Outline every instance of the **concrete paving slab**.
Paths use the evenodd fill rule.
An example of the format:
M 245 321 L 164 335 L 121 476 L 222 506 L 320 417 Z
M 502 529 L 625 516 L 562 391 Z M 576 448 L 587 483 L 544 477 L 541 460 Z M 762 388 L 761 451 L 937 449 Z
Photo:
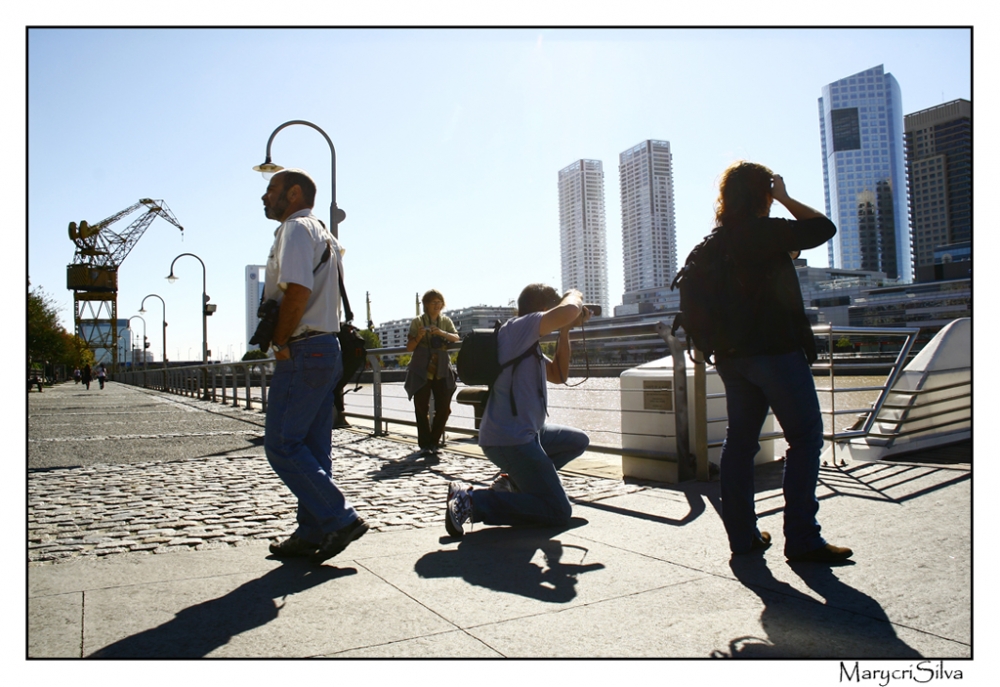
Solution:
M 772 512 L 760 519 L 760 529 L 772 531 L 776 544 L 764 555 L 774 571 L 773 579 L 752 581 L 766 586 L 785 585 L 814 600 L 863 614 L 875 607 L 894 622 L 965 644 L 971 643 L 971 567 L 970 484 L 961 471 L 932 470 L 937 474 L 904 475 L 905 470 L 891 471 L 884 466 L 877 469 L 881 493 L 873 495 L 873 489 L 862 479 L 854 478 L 855 498 L 842 494 L 822 501 L 820 516 L 825 535 L 834 542 L 849 544 L 855 551 L 854 564 L 838 567 L 788 565 L 782 556 L 781 512 Z M 683 519 L 684 504 L 677 492 L 667 489 L 651 489 L 576 507 L 576 513 L 591 523 L 577 535 L 590 541 L 601 541 L 719 576 L 732 577 L 724 529 L 717 513 L 710 506 L 700 510 L 689 486 L 685 494 L 695 505 L 690 512 L 698 516 L 679 527 L 670 527 Z M 941 528 L 941 522 L 954 522 L 954 528 Z M 710 494 L 697 497 L 710 502 Z
M 194 556 L 187 553 L 141 554 L 115 556 L 104 558 L 77 558 L 57 563 L 29 565 L 28 570 L 28 596 L 34 598 L 76 592 L 123 588 L 132 586 L 183 580 L 202 579 L 240 574 L 265 573 L 277 566 L 277 561 L 267 559 L 267 543 L 196 552 Z
M 84 655 L 99 657 L 191 658 L 202 657 L 309 657 L 400 641 L 455 629 L 435 614 L 383 582 L 362 567 L 347 563 L 317 566 L 305 561 L 295 561 L 277 566 L 263 575 L 242 574 L 148 584 L 87 592 L 86 602 Z M 391 618 L 392 622 L 372 622 L 376 618 Z
M 364 565 L 395 586 L 461 628 L 516 617 L 549 612 L 569 606 L 592 603 L 607 598 L 680 583 L 700 576 L 696 571 L 586 540 L 574 535 L 575 530 L 562 531 L 486 527 L 468 533 L 459 541 L 444 537 L 435 542 L 428 540 L 424 553 L 414 560 L 412 554 L 390 555 L 363 561 Z
M 968 648 L 927 634 L 896 628 L 889 623 L 827 607 L 789 591 L 784 594 L 763 590 L 759 594 L 747 594 L 740 583 L 710 576 L 686 583 L 545 614 L 469 628 L 468 632 L 508 657 L 588 657 L 707 658 L 711 657 L 796 658 L 852 657 L 865 658 L 915 658 L 921 655 L 945 657 L 969 657 Z
M 78 592 L 37 598 L 32 598 L 27 600 L 28 620 L 28 656 L 35 658 L 80 658 L 81 652 L 83 629 L 83 594 Z
M 458 630 L 411 639 L 361 648 L 328 655 L 323 658 L 380 659 L 400 658 L 419 659 L 473 658 L 484 659 L 496 659 L 505 657 L 465 631 Z

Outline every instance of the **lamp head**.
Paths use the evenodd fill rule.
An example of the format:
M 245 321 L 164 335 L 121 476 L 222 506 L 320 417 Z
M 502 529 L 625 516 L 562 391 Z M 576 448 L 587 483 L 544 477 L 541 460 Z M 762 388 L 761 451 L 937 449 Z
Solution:
M 284 169 L 282 166 L 274 164 L 268 159 L 263 163 L 253 167 L 254 171 L 260 172 L 265 180 L 270 180 L 274 174 Z

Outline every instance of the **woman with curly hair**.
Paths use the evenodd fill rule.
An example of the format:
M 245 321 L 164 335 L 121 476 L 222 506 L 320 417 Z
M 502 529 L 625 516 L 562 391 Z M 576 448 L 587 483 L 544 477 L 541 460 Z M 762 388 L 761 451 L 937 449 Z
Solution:
M 783 475 L 785 556 L 789 561 L 841 562 L 853 554 L 849 548 L 829 545 L 821 535 L 816 517 L 819 505 L 815 495 L 823 437 L 823 425 L 810 365 L 816 358 L 815 345 L 792 260 L 803 250 L 818 247 L 836 235 L 836 226 L 821 213 L 789 196 L 782 178 L 763 165 L 740 161 L 723 172 L 716 209 L 716 221 L 727 251 L 735 265 L 736 291 L 732 310 L 745 314 L 730 348 L 716 353 L 716 368 L 725 386 L 728 415 L 727 434 L 720 459 L 723 520 L 734 555 L 763 551 L 771 545 L 771 534 L 758 530 L 754 499 L 754 457 L 759 450 L 758 437 L 770 407 L 780 424 L 788 444 Z M 773 200 L 781 203 L 795 220 L 768 217 Z

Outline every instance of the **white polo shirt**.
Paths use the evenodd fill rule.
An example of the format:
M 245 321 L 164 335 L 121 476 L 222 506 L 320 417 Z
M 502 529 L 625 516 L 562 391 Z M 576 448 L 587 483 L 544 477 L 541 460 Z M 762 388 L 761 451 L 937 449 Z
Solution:
M 308 209 L 304 209 L 289 216 L 275 231 L 275 240 L 268 257 L 265 272 L 264 299 L 274 299 L 280 303 L 289 283 L 297 284 L 311 291 L 305 311 L 297 328 L 292 332 L 291 338 L 310 332 L 338 332 L 340 323 L 340 298 L 338 275 L 343 268 L 342 259 L 345 249 Z M 328 245 L 332 248 L 330 258 L 320 266 L 321 258 Z

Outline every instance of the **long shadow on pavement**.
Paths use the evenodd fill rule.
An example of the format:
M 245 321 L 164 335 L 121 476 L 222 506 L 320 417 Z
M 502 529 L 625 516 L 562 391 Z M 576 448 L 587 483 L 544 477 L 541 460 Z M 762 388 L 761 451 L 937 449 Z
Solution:
M 259 578 L 246 583 L 223 596 L 183 609 L 171 620 L 159 626 L 122 639 L 91 654 L 89 658 L 198 658 L 206 656 L 215 649 L 228 643 L 232 637 L 261 626 L 277 618 L 284 604 L 283 597 L 301 592 L 330 580 L 357 573 L 357 569 L 317 566 L 304 559 L 292 559 Z
M 792 570 L 814 591 L 824 599 L 823 603 L 785 583 L 775 579 L 762 555 L 733 556 L 730 562 L 731 569 L 744 586 L 758 595 L 765 605 L 761 615 L 761 625 L 767 637 L 739 637 L 730 641 L 729 653 L 716 652 L 716 656 L 747 658 L 840 658 L 899 659 L 920 657 L 919 653 L 898 637 L 884 610 L 876 600 L 841 581 L 831 566 L 813 563 L 788 563 Z
M 567 603 L 576 597 L 577 575 L 604 568 L 604 563 L 583 563 L 589 550 L 575 545 L 564 544 L 553 536 L 588 523 L 583 518 L 573 518 L 568 528 L 524 528 L 490 527 L 467 533 L 456 549 L 431 552 L 420 558 L 415 565 L 415 570 L 421 578 L 461 577 L 469 584 L 551 603 Z M 568 558 L 578 562 L 564 562 Z M 538 551 L 543 556 L 537 559 Z

